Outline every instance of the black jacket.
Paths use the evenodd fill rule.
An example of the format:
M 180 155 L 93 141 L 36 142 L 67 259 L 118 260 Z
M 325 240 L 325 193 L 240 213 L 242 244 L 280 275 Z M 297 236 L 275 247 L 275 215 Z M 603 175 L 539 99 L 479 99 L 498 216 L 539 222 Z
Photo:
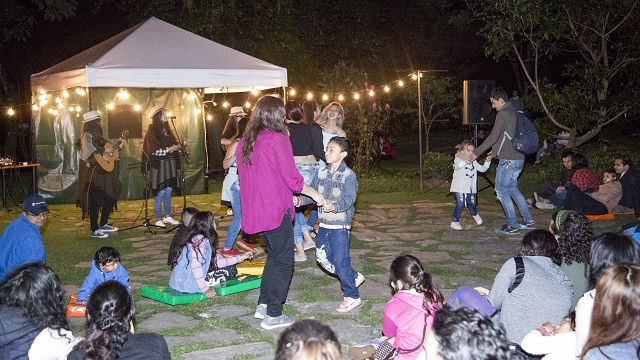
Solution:
M 28 360 L 28 353 L 35 339 L 38 335 L 46 327 L 32 323 L 23 313 L 19 308 L 0 305 L 0 360 L 10 360 L 21 359 Z

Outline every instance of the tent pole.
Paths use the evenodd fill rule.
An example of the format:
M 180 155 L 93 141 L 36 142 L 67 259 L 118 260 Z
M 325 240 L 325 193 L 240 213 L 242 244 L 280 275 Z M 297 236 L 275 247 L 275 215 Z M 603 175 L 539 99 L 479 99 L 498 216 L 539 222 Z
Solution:
M 199 89 L 200 95 L 200 103 L 201 111 L 200 113 L 202 118 L 203 132 L 204 133 L 203 137 L 204 155 L 205 153 L 204 160 L 204 170 L 205 168 L 204 177 L 204 186 L 205 194 L 209 194 L 209 182 L 208 184 L 209 176 L 209 163 L 208 150 L 207 135 L 207 131 L 204 100 L 205 92 L 205 88 Z

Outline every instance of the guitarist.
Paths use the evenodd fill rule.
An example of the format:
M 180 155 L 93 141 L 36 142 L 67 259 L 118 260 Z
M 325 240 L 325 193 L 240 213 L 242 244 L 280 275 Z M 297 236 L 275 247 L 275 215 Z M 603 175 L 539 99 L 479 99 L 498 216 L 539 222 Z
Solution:
M 91 229 L 91 236 L 97 238 L 107 238 L 109 232 L 115 232 L 119 229 L 107 224 L 112 209 L 121 192 L 121 183 L 119 179 L 119 160 L 113 171 L 109 172 L 102 169 L 95 160 L 94 154 L 112 154 L 122 149 L 123 144 L 115 149 L 103 136 L 101 118 L 98 111 L 89 111 L 83 115 L 83 122 L 81 138 L 77 141 L 80 148 L 80 157 L 83 163 L 79 168 L 80 199 L 78 200 L 85 214 L 88 210 Z M 101 209 L 100 221 L 97 220 Z

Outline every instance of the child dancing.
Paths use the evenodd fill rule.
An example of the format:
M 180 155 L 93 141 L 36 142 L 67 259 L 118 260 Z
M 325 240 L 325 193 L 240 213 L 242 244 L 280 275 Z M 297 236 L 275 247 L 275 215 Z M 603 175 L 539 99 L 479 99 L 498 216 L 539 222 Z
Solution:
M 462 211 L 466 205 L 469 209 L 474 219 L 478 225 L 482 224 L 482 219 L 479 215 L 474 200 L 474 196 L 477 192 L 477 171 L 484 172 L 488 170 L 491 162 L 491 152 L 488 153 L 485 163 L 481 166 L 476 160 L 470 160 L 470 156 L 473 152 L 475 148 L 473 144 L 470 140 L 464 140 L 460 145 L 455 156 L 453 167 L 454 171 L 450 191 L 455 195 L 456 201 L 456 206 L 452 215 L 451 228 L 455 230 L 461 230 L 462 228 L 459 221 Z
M 325 204 L 319 212 L 320 225 L 316 241 L 316 257 L 319 264 L 327 271 L 338 276 L 344 296 L 343 302 L 335 309 L 339 312 L 347 312 L 361 304 L 358 287 L 364 280 L 364 276 L 353 269 L 350 260 L 349 248 L 351 220 L 355 211 L 354 206 L 358 185 L 355 173 L 343 162 L 350 150 L 349 142 L 346 137 L 334 136 L 327 145 L 325 155 L 327 165 L 320 168 L 317 178 L 314 182 L 314 187 L 325 197 Z
M 101 248 L 96 252 L 92 261 L 90 272 L 85 279 L 78 293 L 76 303 L 78 305 L 86 305 L 88 297 L 95 287 L 104 282 L 110 280 L 115 280 L 127 287 L 129 289 L 128 283 L 129 279 L 129 275 L 125 269 L 120 263 L 120 254 L 115 248 L 106 246 Z
M 214 250 L 218 238 L 212 212 L 199 212 L 194 215 L 189 226 L 186 236 L 182 237 L 175 246 L 171 257 L 172 269 L 169 286 L 178 291 L 186 293 L 203 293 L 209 298 L 216 296 L 215 291 L 211 288 L 212 284 L 221 280 L 216 273 L 225 270 L 224 268 L 234 265 L 242 261 L 253 257 L 253 253 L 249 251 L 237 256 L 229 258 L 215 255 Z

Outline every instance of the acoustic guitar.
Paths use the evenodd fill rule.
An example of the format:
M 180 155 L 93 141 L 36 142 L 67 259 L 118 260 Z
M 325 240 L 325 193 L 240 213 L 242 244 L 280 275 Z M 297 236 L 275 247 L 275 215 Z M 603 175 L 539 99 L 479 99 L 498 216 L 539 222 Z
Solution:
M 121 144 L 126 138 L 130 132 L 128 130 L 124 130 L 121 134 L 121 136 L 117 143 L 114 145 L 109 142 L 105 143 L 104 147 L 113 147 L 115 150 L 111 153 L 94 154 L 94 158 L 100 167 L 107 172 L 111 172 L 114 168 L 115 162 L 119 157 L 119 153 L 118 149 Z

